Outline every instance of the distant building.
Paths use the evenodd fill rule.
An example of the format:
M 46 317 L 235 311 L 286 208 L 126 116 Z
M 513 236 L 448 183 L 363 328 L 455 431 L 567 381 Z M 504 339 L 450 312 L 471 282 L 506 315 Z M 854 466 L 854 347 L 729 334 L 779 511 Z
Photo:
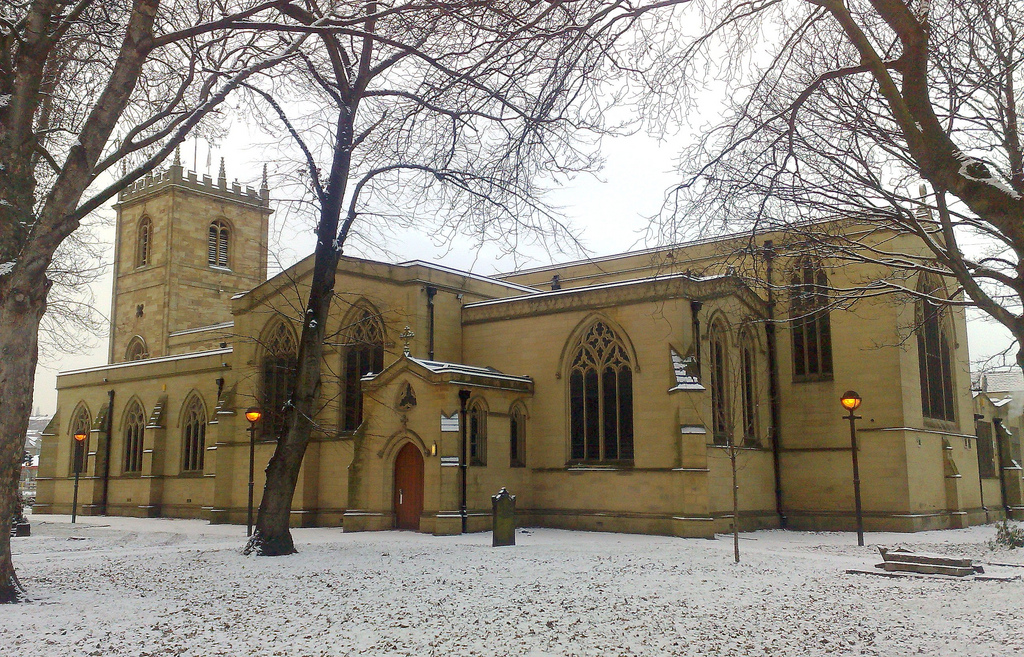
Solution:
M 1006 508 L 1014 518 L 1024 516 L 1024 488 L 1022 482 L 1024 455 L 1021 437 L 1024 433 L 1024 375 L 1019 368 L 1014 367 L 977 373 L 972 376 L 972 389 L 978 450 L 979 468 L 983 506 L 989 514 L 999 517 Z
M 19 491 L 25 499 L 34 499 L 36 495 L 36 483 L 39 460 L 39 456 L 43 432 L 51 420 L 51 416 L 34 415 L 29 418 L 29 426 L 26 436 L 25 449 L 26 457 L 23 461 L 19 485 Z
M 821 257 L 806 238 L 777 233 L 731 236 L 488 277 L 417 261 L 393 264 L 343 256 L 339 265 L 325 351 L 320 406 L 292 505 L 295 525 L 343 526 L 347 531 L 404 528 L 440 534 L 460 533 L 464 465 L 466 522 L 470 532 L 490 527 L 490 496 L 503 487 L 517 495 L 519 524 L 706 537 L 733 524 L 730 448 L 737 449 L 740 527 L 852 529 L 854 509 L 849 427 L 838 399 L 849 388 L 864 396 L 858 435 L 866 528 L 903 531 L 966 526 L 1000 517 L 991 483 L 980 475 L 963 310 L 922 300 L 873 295 L 836 307 L 829 289 L 869 284 L 875 270 Z M 82 471 L 79 512 L 194 517 L 233 523 L 245 522 L 249 443 L 244 410 L 258 404 L 266 413 L 258 429 L 256 491 L 283 425 L 313 260 L 311 256 L 266 281 L 269 191 L 228 186 L 223 170 L 216 183 L 175 166 L 136 184 L 119 195 L 109 365 L 60 374 L 57 415 L 44 436 L 36 512 L 69 512 L 75 471 Z M 917 238 L 839 221 L 821 225 L 822 239 L 839 229 L 890 252 L 927 253 Z M 934 298 L 948 289 L 939 277 L 924 275 L 905 283 Z M 81 430 L 90 438 L 77 446 L 70 436 Z

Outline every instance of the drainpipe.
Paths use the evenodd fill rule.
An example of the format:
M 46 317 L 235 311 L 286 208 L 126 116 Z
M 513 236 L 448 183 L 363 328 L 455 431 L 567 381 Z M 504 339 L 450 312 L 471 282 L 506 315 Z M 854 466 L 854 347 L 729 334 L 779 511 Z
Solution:
M 467 533 L 467 436 L 468 420 L 466 416 L 467 404 L 469 398 L 471 394 L 469 390 L 460 389 L 458 393 L 460 404 L 460 422 L 461 444 L 460 473 L 461 471 L 460 494 L 460 503 L 461 529 L 462 533 Z
M 698 301 L 691 301 L 690 304 L 692 327 L 694 358 L 696 369 L 695 373 L 698 381 L 701 379 L 701 353 L 700 324 L 699 313 L 702 307 L 702 303 Z
M 765 240 L 763 253 L 766 265 L 768 320 L 765 327 L 769 375 L 769 394 L 771 425 L 771 442 L 773 461 L 776 512 L 779 517 L 781 528 L 786 529 L 788 522 L 783 507 L 783 496 L 780 455 L 780 427 L 781 419 L 779 391 L 777 343 L 775 316 L 775 299 L 773 281 L 774 245 L 772 240 Z
M 429 325 L 428 334 L 428 360 L 434 360 L 435 315 L 434 310 L 434 304 L 433 299 L 437 292 L 437 288 L 428 285 L 425 289 L 427 298 L 428 318 Z
M 102 506 L 101 515 L 107 515 L 111 450 L 115 391 L 112 389 L 108 391 L 108 409 L 106 421 L 106 439 L 102 486 Z

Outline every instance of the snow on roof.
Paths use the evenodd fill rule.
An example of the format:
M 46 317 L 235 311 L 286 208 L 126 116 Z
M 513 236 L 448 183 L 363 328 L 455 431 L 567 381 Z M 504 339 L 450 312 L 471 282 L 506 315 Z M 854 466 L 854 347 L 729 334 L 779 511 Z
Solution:
M 114 364 L 110 364 L 74 370 L 59 372 L 57 376 L 65 376 L 84 373 L 141 366 L 157 363 L 161 363 L 217 355 L 225 355 L 233 352 L 233 347 L 228 347 L 209 350 L 154 358 L 150 358 Z
M 531 382 L 532 378 L 525 376 L 518 376 L 505 374 L 491 367 L 481 367 L 449 362 L 426 360 L 415 358 L 408 356 L 409 360 L 418 364 L 434 373 L 441 374 L 447 373 L 474 376 L 482 376 L 512 381 Z
M 1003 392 L 1024 391 L 1024 372 L 1017 368 L 1009 368 L 1005 370 L 999 370 L 976 373 L 972 376 L 972 387 L 986 393 L 996 393 Z
M 26 449 L 34 449 L 38 446 L 40 437 L 43 431 L 53 417 L 48 415 L 41 415 L 39 416 L 30 416 L 28 429 L 26 433 Z
M 465 304 L 463 308 L 481 307 L 519 301 L 527 298 L 532 299 L 538 299 L 564 295 L 579 294 L 599 290 L 639 285 L 649 283 L 685 279 L 696 281 L 708 281 L 717 279 L 728 278 L 727 274 L 707 276 L 696 276 L 690 273 L 678 273 L 666 275 L 659 275 L 589 286 L 585 286 L 540 292 L 534 291 L 533 295 L 523 295 L 476 302 Z
M 488 276 L 474 273 L 421 260 L 413 260 L 397 263 L 391 263 L 347 256 L 346 259 L 353 261 L 360 261 L 402 268 L 410 268 L 418 266 L 477 281 L 489 283 L 513 290 L 530 294 L 537 293 L 534 288 Z M 248 290 L 232 295 L 231 300 L 242 298 L 249 294 L 252 290 Z M 284 272 L 273 275 L 270 280 L 279 276 Z M 288 267 L 284 271 L 286 271 L 292 267 Z
M 491 277 L 420 260 L 412 260 L 396 264 L 395 266 L 404 267 L 422 266 L 431 269 L 484 282 L 487 282 L 505 287 L 532 294 L 537 292 L 534 288 Z
M 173 337 L 196 333 L 231 328 L 234 326 L 234 321 L 227 321 L 216 324 L 204 326 L 172 332 L 168 336 Z

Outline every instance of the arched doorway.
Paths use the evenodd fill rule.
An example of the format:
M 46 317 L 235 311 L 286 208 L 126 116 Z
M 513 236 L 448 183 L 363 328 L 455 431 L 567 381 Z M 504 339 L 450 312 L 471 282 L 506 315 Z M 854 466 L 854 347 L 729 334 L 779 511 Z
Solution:
M 420 519 L 423 508 L 424 462 L 419 450 L 413 443 L 408 443 L 399 452 L 395 460 L 394 475 L 394 491 L 393 496 L 396 528 L 418 531 Z

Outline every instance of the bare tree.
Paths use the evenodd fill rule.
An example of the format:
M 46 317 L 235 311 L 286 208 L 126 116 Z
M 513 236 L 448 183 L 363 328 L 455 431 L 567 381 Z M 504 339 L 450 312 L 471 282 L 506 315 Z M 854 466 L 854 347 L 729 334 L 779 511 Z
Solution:
M 301 334 L 293 392 L 286 409 L 286 427 L 270 462 L 255 531 L 245 550 L 266 556 L 295 552 L 288 526 L 293 492 L 319 404 L 323 345 L 339 257 L 350 238 L 378 239 L 398 224 L 441 233 L 465 232 L 513 252 L 520 240 L 566 237 L 560 218 L 543 204 L 544 183 L 596 166 L 586 138 L 603 133 L 603 104 L 597 90 L 617 70 L 611 48 L 646 11 L 617 0 L 482 3 L 471 0 L 446 0 L 429 3 L 389 3 L 366 0 L 346 3 L 307 2 L 303 8 L 285 10 L 295 32 L 313 34 L 298 59 L 249 85 L 258 116 L 276 116 L 302 152 L 308 205 L 317 215 L 315 256 Z
M 678 40 L 652 56 L 648 88 L 652 116 L 662 118 L 680 110 L 678 88 L 693 89 L 712 81 L 725 92 L 721 115 L 681 157 L 683 182 L 670 193 L 663 216 L 651 228 L 658 239 L 675 239 L 695 225 L 739 229 L 785 229 L 795 246 L 843 261 L 875 263 L 890 274 L 843 291 L 846 298 L 894 290 L 943 303 L 972 303 L 1010 330 L 1019 345 L 1024 343 L 1024 263 L 1024 163 L 1019 123 L 1024 49 L 1024 5 L 1013 0 L 856 0 L 757 0 L 737 4 L 704 0 L 688 7 L 705 19 L 698 36 Z M 911 285 L 920 272 L 954 277 L 960 289 L 936 296 Z M 915 254 L 889 244 L 893 233 L 917 236 L 925 247 Z M 838 219 L 859 229 L 854 241 L 846 228 L 821 221 Z
M 141 176 L 154 169 L 227 93 L 262 66 L 269 66 L 288 53 L 280 37 L 263 36 L 256 21 L 288 1 L 224 0 L 202 3 L 180 0 L 16 0 L 0 5 L 0 355 L 0 601 L 16 600 L 20 589 L 12 563 L 8 530 L 13 516 L 20 461 L 31 407 L 40 326 L 46 313 L 51 286 L 71 272 L 54 259 L 89 214 Z

